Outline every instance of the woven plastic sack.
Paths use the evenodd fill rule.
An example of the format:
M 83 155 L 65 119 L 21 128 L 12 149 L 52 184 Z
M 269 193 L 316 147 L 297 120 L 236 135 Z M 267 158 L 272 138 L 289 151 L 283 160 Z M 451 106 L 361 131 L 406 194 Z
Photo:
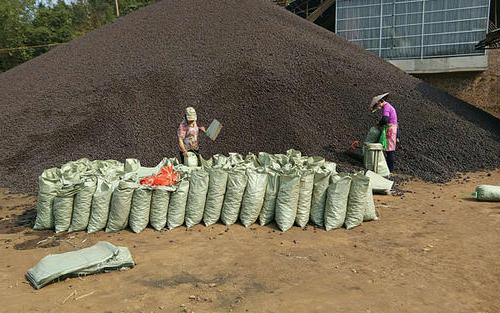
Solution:
M 247 178 L 244 170 L 233 170 L 228 173 L 228 178 L 226 192 L 223 204 L 221 215 L 221 221 L 226 225 L 231 225 L 235 223 L 238 218 L 243 197 L 247 182 Z
M 260 167 L 260 164 L 258 160 L 256 155 L 252 153 L 248 153 L 246 157 L 245 158 L 245 162 L 248 166 L 249 167 L 256 168 Z
M 201 155 L 199 155 L 200 163 L 200 167 L 204 168 L 206 170 L 212 167 L 213 165 L 213 158 L 207 159 L 208 160 L 204 159 Z
M 337 174 L 336 167 L 336 163 L 328 161 L 325 161 L 322 167 L 322 169 L 323 169 L 329 172 L 333 175 L 333 174 Z
M 314 183 L 311 203 L 311 207 L 310 216 L 311 222 L 317 226 L 322 227 L 324 226 L 324 214 L 327 192 L 329 186 L 331 173 L 330 171 L 323 170 L 319 170 L 314 177 Z
M 364 142 L 367 143 L 377 143 L 379 142 L 380 134 L 381 133 L 378 127 L 374 126 L 372 127 L 371 127 L 365 138 Z
M 224 168 L 224 167 L 229 165 L 228 162 L 228 157 L 225 156 L 220 154 L 217 154 L 212 157 L 212 167 L 215 168 Z
M 371 184 L 371 180 L 368 176 L 369 180 L 369 187 L 367 191 L 367 195 L 366 198 L 367 204 L 366 209 L 364 213 L 363 220 L 364 222 L 369 221 L 378 220 L 378 219 L 375 207 L 372 188 Z
M 92 199 L 96 189 L 97 182 L 95 177 L 88 177 L 84 183 L 82 189 L 76 194 L 73 207 L 73 211 L 71 225 L 69 229 L 70 232 L 75 231 L 82 231 L 86 229 L 88 225 L 91 213 Z
M 372 190 L 373 193 L 381 193 L 386 194 L 392 189 L 394 182 L 383 177 L 381 175 L 369 170 L 368 169 L 364 175 L 370 178 L 370 183 Z
M 244 162 L 244 159 L 242 155 L 238 153 L 229 153 L 229 155 L 227 161 L 230 165 L 232 167 L 238 166 Z
M 132 159 L 126 159 L 125 163 L 124 164 L 124 171 L 125 173 L 129 173 L 138 172 L 141 166 L 139 160 L 131 158 Z
M 99 242 L 91 247 L 65 253 L 46 256 L 36 264 L 33 268 L 29 269 L 26 275 L 27 280 L 31 283 L 34 288 L 39 289 L 53 281 L 67 277 L 86 275 L 124 268 L 130 268 L 134 266 L 134 262 L 128 249 L 124 247 L 117 247 L 107 242 Z
M 187 202 L 186 209 L 186 214 L 185 218 L 186 226 L 189 228 L 201 222 L 203 218 L 204 209 L 209 185 L 209 174 L 206 170 L 200 169 L 192 172 L 189 181 L 189 189 Z
M 325 159 L 322 157 L 315 156 L 313 157 L 309 157 L 306 162 L 306 164 L 307 168 L 315 172 L 319 170 L 319 168 L 323 166 L 325 163 Z
M 328 188 L 325 209 L 325 216 L 324 220 L 325 228 L 328 231 L 332 229 L 340 228 L 344 224 L 346 217 L 348 201 L 351 183 L 351 177 L 347 175 L 336 175 L 331 178 L 331 183 Z
M 136 183 L 127 181 L 120 181 L 117 188 L 113 191 L 109 215 L 108 224 L 107 222 L 106 232 L 114 232 L 122 230 L 127 227 L 128 223 L 133 195 L 134 190 L 139 186 Z
M 169 229 L 173 229 L 183 224 L 185 219 L 186 207 L 188 197 L 188 193 L 190 188 L 190 183 L 188 179 L 185 179 L 180 182 L 176 191 L 171 193 L 170 198 L 168 209 L 167 218 L 167 225 Z
M 78 190 L 75 185 L 70 185 L 68 186 L 63 186 L 58 193 L 58 196 L 54 200 L 53 209 L 54 217 L 55 233 L 63 232 L 68 230 L 71 224 L 71 220 L 73 209 L 74 197 Z
M 114 190 L 118 185 L 119 181 L 109 182 L 103 178 L 98 178 L 97 187 L 92 199 L 91 213 L 89 221 L 87 228 L 87 232 L 90 233 L 96 232 L 105 229 L 108 219 L 111 202 L 112 195 Z
M 242 224 L 246 227 L 248 227 L 257 221 L 263 205 L 266 192 L 267 182 L 267 173 L 263 172 L 259 172 L 254 169 L 248 169 L 246 173 L 247 177 L 247 183 L 242 202 L 240 216 L 240 220 Z
M 476 192 L 472 195 L 479 201 L 491 201 L 493 202 L 500 201 L 500 186 L 488 185 L 480 185 L 476 187 Z
M 269 172 L 267 178 L 268 183 L 267 184 L 263 205 L 259 217 L 259 222 L 262 226 L 266 225 L 270 223 L 274 220 L 275 214 L 276 201 L 279 189 L 279 175 L 274 172 Z
M 193 168 L 198 166 L 198 156 L 194 152 L 188 151 L 187 154 L 188 155 L 184 157 L 184 165 L 188 166 L 189 167 L 193 167 Z
M 151 207 L 152 191 L 151 187 L 145 186 L 140 186 L 135 189 L 133 194 L 131 207 L 129 219 L 129 225 L 132 231 L 136 233 L 139 233 L 144 230 L 147 226 L 149 222 L 150 211 Z
M 213 168 L 209 170 L 209 184 L 207 196 L 205 206 L 203 220 L 206 226 L 214 224 L 218 221 L 221 215 L 222 208 L 224 200 L 224 196 L 226 192 L 226 188 L 228 177 L 227 171 L 221 168 Z M 221 162 L 219 158 L 215 159 L 214 155 L 214 162 Z
M 162 230 L 166 226 L 167 222 L 167 216 L 170 197 L 170 192 L 168 188 L 162 187 L 158 187 L 153 190 L 152 194 L 151 203 L 150 217 L 149 218 L 150 224 L 154 229 L 158 231 Z
M 376 162 L 375 157 L 376 153 L 373 149 L 373 145 L 378 145 L 380 148 L 380 144 L 365 144 L 364 146 L 365 150 L 364 155 L 364 164 L 365 168 L 372 169 L 374 169 L 376 163 L 377 171 L 377 173 L 381 176 L 385 177 L 391 174 L 390 173 L 390 172 L 383 152 L 381 152 L 377 153 L 378 157 L 378 161 Z
M 297 214 L 295 219 L 295 223 L 300 227 L 305 227 L 309 221 L 310 215 L 312 196 L 313 189 L 314 185 L 314 172 L 304 172 L 301 176 L 300 181 L 299 198 L 297 210 Z
M 361 224 L 363 220 L 365 212 L 367 208 L 367 194 L 369 187 L 369 178 L 363 175 L 355 174 L 357 175 L 353 175 L 350 189 L 349 193 L 345 225 L 347 229 L 351 229 Z
M 38 189 L 37 206 L 36 208 L 37 214 L 34 226 L 34 230 L 53 229 L 54 227 L 53 203 L 56 196 L 62 185 L 60 179 L 61 174 L 59 169 L 55 168 L 51 168 L 44 171 L 40 176 L 38 180 Z
M 163 158 L 155 167 L 144 167 L 142 166 L 138 168 L 137 173 L 138 177 L 140 178 L 154 175 L 159 174 L 163 166 L 167 163 L 168 159 L 167 158 Z
M 283 154 L 274 154 L 274 158 L 280 166 L 281 167 L 286 166 L 284 165 L 290 164 L 290 161 L 288 156 Z
M 298 203 L 299 199 L 300 181 L 300 175 L 281 175 L 279 182 L 279 190 L 276 203 L 275 218 L 278 228 L 284 232 L 293 226 L 296 216 Z
M 114 160 L 95 160 L 91 162 L 94 169 L 95 173 L 98 177 L 106 177 L 110 181 L 117 179 L 121 175 L 123 175 L 124 171 L 124 164 L 118 161 Z

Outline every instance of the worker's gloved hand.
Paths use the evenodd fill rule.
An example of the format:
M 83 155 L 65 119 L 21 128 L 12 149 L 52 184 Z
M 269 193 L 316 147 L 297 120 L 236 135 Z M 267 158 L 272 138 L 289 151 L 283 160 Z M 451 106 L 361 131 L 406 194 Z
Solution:
M 183 151 L 183 153 L 184 157 L 188 157 L 188 151 Z

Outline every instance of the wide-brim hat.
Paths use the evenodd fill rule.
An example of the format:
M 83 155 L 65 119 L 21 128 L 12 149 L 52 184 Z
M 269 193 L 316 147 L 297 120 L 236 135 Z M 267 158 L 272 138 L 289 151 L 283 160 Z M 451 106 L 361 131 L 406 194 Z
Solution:
M 382 100 L 383 99 L 389 95 L 389 93 L 383 93 L 385 94 L 378 95 L 372 98 L 371 104 L 370 105 L 370 109 L 374 110 L 373 109 L 374 105 L 378 103 L 378 101 Z
M 194 108 L 192 107 L 187 107 L 185 111 L 187 121 L 196 121 L 197 119 L 197 114 Z

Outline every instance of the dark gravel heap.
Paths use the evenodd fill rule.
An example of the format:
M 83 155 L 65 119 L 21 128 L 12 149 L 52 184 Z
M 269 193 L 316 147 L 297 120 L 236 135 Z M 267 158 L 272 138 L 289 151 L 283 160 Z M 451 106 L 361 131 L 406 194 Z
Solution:
M 293 147 L 308 155 L 319 155 L 347 165 L 348 158 L 343 154 L 353 140 L 363 138 L 370 126 L 379 119 L 367 109 L 372 96 L 385 92 L 391 92 L 390 100 L 398 109 L 403 141 L 397 155 L 396 166 L 400 172 L 432 181 L 447 181 L 457 172 L 499 167 L 500 163 L 500 125 L 499 120 L 406 74 L 377 57 L 294 15 L 266 0 L 233 0 L 217 1 L 195 0 L 165 0 L 126 16 L 111 24 L 0 75 L 0 184 L 18 191 L 34 191 L 40 171 L 81 157 L 123 160 L 128 157 L 139 158 L 145 165 L 152 165 L 164 156 L 177 156 L 176 129 L 186 106 L 195 106 L 201 122 L 207 124 L 215 117 L 225 125 L 216 143 L 204 142 L 203 154 L 252 151 L 281 152 Z

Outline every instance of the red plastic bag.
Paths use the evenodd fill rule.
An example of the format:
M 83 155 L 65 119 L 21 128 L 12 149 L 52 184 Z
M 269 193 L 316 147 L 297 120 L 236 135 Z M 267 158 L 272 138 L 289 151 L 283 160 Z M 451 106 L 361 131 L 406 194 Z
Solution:
M 161 168 L 160 173 L 157 174 L 153 176 L 145 177 L 140 180 L 140 184 L 144 185 L 155 186 L 172 186 L 176 184 L 178 179 L 178 175 L 176 171 L 173 169 L 173 165 L 169 165 Z
M 143 185 L 148 185 L 152 186 L 154 183 L 154 176 L 148 176 L 150 177 L 145 177 L 140 180 L 140 184 Z

